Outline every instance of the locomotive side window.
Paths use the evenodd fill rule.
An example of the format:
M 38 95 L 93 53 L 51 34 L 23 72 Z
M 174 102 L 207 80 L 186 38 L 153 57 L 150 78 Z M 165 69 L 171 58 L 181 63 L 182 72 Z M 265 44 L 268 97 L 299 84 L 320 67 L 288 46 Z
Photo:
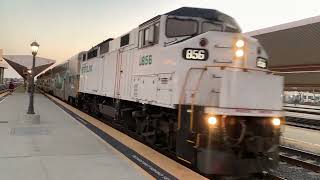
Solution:
M 97 57 L 97 53 L 98 55 L 97 51 L 98 51 L 96 48 L 95 50 L 89 51 L 88 54 L 88 60 L 92 58 Z
M 104 43 L 100 46 L 100 55 L 105 53 L 109 51 L 109 41 L 108 41 Z
M 198 25 L 197 21 L 191 20 L 181 19 L 173 18 L 169 18 L 168 20 L 167 18 L 166 29 L 166 36 L 169 37 L 189 36 L 196 34 L 197 34 L 198 26 Z
M 208 22 L 204 22 L 202 25 L 202 33 L 204 33 L 210 31 L 223 31 L 223 26 L 221 24 L 217 24 Z
M 82 61 L 85 61 L 86 59 L 86 54 L 83 54 L 82 57 Z
M 140 30 L 139 35 L 139 47 L 144 47 L 156 44 L 160 43 L 159 42 L 159 38 L 160 24 L 159 22 L 155 24 L 153 24 L 147 27 L 142 30 Z
M 154 44 L 158 44 L 159 42 L 160 27 L 160 23 L 156 23 L 154 26 Z
M 150 27 L 149 27 L 143 30 L 143 46 L 145 46 L 149 44 L 148 38 L 150 33 Z
M 121 37 L 120 47 L 124 46 L 129 44 L 130 36 L 130 34 L 128 34 L 126 35 Z

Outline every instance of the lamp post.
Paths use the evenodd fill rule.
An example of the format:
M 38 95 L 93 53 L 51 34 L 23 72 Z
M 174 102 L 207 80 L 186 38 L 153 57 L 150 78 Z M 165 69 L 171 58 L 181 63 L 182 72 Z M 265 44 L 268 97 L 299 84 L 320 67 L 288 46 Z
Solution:
M 35 61 L 36 57 L 39 47 L 39 45 L 35 40 L 32 44 L 31 42 L 31 47 L 33 58 L 33 62 L 31 72 L 31 77 L 29 81 L 30 87 L 29 85 L 30 89 L 29 99 L 29 105 L 27 114 L 35 114 L 34 109 L 34 77 Z

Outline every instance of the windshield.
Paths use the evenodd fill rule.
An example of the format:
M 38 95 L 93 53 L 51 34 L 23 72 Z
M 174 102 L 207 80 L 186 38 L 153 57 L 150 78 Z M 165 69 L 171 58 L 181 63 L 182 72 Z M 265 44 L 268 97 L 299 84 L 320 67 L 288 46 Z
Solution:
M 223 23 L 224 27 L 224 32 L 231 32 L 240 33 L 241 31 L 241 29 L 235 20 L 231 17 L 227 15 L 223 14 L 222 14 L 218 16 L 218 22 L 219 22 Z
M 202 24 L 202 33 L 210 31 L 223 31 L 223 26 L 222 24 L 218 24 L 209 22 L 205 22 L 203 23 Z
M 193 20 L 180 19 L 174 18 L 169 18 L 168 20 L 167 18 L 166 33 L 167 37 L 173 37 L 186 36 L 190 36 L 198 33 L 198 25 L 197 21 Z
M 166 27 L 166 34 L 168 38 L 173 37 L 190 36 L 195 35 L 200 33 L 204 33 L 210 31 L 215 31 L 226 32 L 239 33 L 242 31 L 236 22 L 232 17 L 222 14 L 221 13 L 216 20 L 202 22 L 200 21 L 189 19 L 168 18 L 167 20 Z M 198 32 L 198 22 L 202 23 L 201 24 L 201 30 L 202 31 Z

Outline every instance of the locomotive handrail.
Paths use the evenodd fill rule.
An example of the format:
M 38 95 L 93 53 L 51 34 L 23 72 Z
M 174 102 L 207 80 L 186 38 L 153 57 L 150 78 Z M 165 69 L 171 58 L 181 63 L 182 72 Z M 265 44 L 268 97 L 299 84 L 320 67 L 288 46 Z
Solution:
M 271 74 L 275 73 L 275 72 L 268 70 L 257 69 L 253 68 L 241 67 L 225 65 L 207 65 L 203 67 L 193 67 L 188 69 L 187 74 L 185 77 L 184 81 L 180 95 L 178 111 L 178 131 L 181 127 L 181 106 L 185 99 L 185 92 L 186 84 L 190 74 L 191 70 L 202 70 L 197 83 L 195 87 L 192 91 L 191 99 L 191 103 L 190 122 L 190 130 L 192 133 L 193 129 L 193 116 L 195 96 L 195 92 L 197 92 L 199 88 L 200 84 L 200 82 L 204 73 L 208 68 L 212 67 L 216 67 L 222 69 L 222 70 L 227 68 L 234 69 L 240 69 L 244 71 L 245 72 L 251 71 L 266 72 L 267 74 Z
M 223 65 L 206 65 L 205 68 L 212 67 L 220 67 L 222 69 L 228 68 L 233 69 L 240 69 L 244 71 L 245 71 L 245 72 L 250 70 L 251 71 L 266 72 L 267 74 L 271 74 L 276 73 L 276 72 L 265 69 L 258 69 L 254 68 L 240 67 L 235 66 Z
M 178 131 L 181 127 L 181 104 L 183 103 L 184 99 L 185 96 L 181 94 L 185 94 L 184 93 L 184 89 L 185 90 L 187 80 L 189 76 L 191 70 L 199 69 L 197 70 L 203 70 L 203 72 L 206 71 L 207 68 L 203 67 L 204 68 L 198 67 L 192 67 L 194 68 L 190 68 L 187 72 L 187 76 L 186 74 L 185 79 L 182 87 L 180 99 L 179 101 L 178 114 Z M 200 84 L 199 82 L 197 85 Z

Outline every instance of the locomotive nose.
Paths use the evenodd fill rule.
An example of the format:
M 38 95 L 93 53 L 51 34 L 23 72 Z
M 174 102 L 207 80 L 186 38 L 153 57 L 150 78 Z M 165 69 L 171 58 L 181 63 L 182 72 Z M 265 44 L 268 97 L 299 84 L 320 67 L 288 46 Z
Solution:
M 247 42 L 246 38 L 238 34 L 230 33 L 221 33 L 222 35 L 217 36 L 217 32 L 207 32 L 199 41 L 200 47 L 208 48 L 210 52 L 210 59 L 212 59 L 214 64 L 215 63 L 230 63 L 230 64 L 241 61 L 245 59 L 247 55 L 247 48 L 250 43 L 251 42 Z

